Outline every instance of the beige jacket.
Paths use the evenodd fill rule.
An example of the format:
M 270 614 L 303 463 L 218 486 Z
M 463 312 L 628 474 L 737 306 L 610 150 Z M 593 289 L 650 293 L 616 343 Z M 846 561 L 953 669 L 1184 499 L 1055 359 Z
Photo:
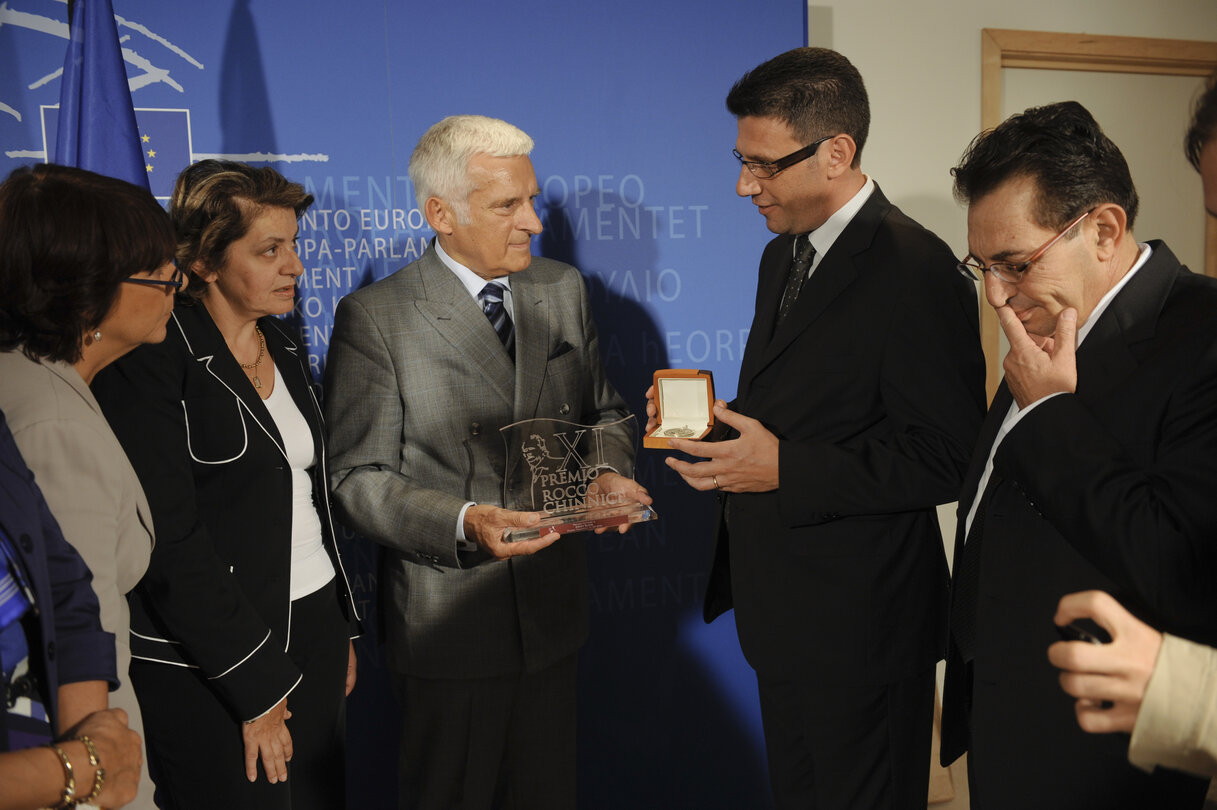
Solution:
M 144 493 L 135 473 L 87 385 L 73 367 L 65 363 L 32 361 L 19 351 L 0 353 L 0 407 L 5 413 L 18 446 L 63 533 L 93 572 L 93 587 L 99 599 L 102 629 L 115 634 L 117 651 L 116 661 L 120 687 L 109 696 L 109 706 L 126 710 L 132 728 L 143 738 L 142 716 L 127 672 L 130 663 L 129 614 L 126 596 L 146 571 L 153 543 L 153 523 Z M 146 810 L 153 807 L 153 784 L 144 767 L 136 800 L 125 807 Z

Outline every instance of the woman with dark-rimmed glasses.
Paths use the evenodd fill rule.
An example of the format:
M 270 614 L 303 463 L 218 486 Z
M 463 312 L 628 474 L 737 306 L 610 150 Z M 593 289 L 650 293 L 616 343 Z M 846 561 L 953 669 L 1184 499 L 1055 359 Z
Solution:
M 140 710 L 129 680 L 129 614 L 126 596 L 146 571 L 153 546 L 153 521 L 140 482 L 88 386 L 100 370 L 138 346 L 163 340 L 181 278 L 173 262 L 175 243 L 169 218 L 147 189 L 82 170 L 53 164 L 16 169 L 0 187 L 0 354 L 0 402 L 18 446 L 63 533 L 91 569 L 104 631 L 114 634 L 120 685 L 107 703 L 128 712 L 131 728 L 143 735 Z M 59 690 L 57 728 L 46 727 L 49 738 L 58 738 L 89 714 L 107 708 L 106 681 L 89 678 Z M 133 807 L 154 808 L 152 783 L 144 773 Z M 88 762 L 72 763 L 83 775 L 91 772 Z M 58 645 L 71 645 L 70 639 L 57 639 Z M 82 783 L 78 798 L 90 792 Z

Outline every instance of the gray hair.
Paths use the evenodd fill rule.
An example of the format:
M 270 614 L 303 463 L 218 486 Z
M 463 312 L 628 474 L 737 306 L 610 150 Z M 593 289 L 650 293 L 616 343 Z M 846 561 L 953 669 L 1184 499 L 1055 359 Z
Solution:
M 448 116 L 428 129 L 420 139 L 412 154 L 408 170 L 420 210 L 424 210 L 426 200 L 432 197 L 442 199 L 454 208 L 460 222 L 465 225 L 469 222 L 468 196 L 476 186 L 468 171 L 470 160 L 479 153 L 494 157 L 528 156 L 534 145 L 533 139 L 514 125 L 498 119 L 477 115 Z

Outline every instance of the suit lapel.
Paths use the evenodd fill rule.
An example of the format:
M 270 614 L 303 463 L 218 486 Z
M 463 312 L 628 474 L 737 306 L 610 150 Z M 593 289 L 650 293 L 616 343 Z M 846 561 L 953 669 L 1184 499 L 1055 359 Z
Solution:
M 268 351 L 275 360 L 280 373 L 276 377 L 276 385 L 284 385 L 309 427 L 318 459 L 324 454 L 324 433 L 320 407 L 308 381 L 307 362 L 301 357 L 301 349 L 277 318 L 265 317 L 259 321 L 267 342 Z M 304 374 L 294 373 L 298 366 Z
M 262 431 L 267 435 L 283 457 L 287 458 L 283 440 L 263 401 L 258 395 L 227 346 L 222 335 L 202 303 L 198 303 L 192 306 L 182 307 L 174 311 L 172 317 L 178 324 L 196 363 L 218 383 L 235 397 Z
M 967 513 L 976 497 L 980 495 L 977 490 L 993 444 L 1013 400 L 1012 395 L 1004 378 L 996 392 L 980 431 L 962 486 L 958 503 L 959 518 L 958 525 L 958 532 L 962 533 Z
M 1087 401 L 1099 394 L 1109 386 L 1124 378 L 1128 371 L 1136 365 L 1136 360 L 1130 351 L 1122 325 L 1110 308 L 1101 317 L 1078 350 L 1076 363 L 1078 372 L 1076 394 Z
M 774 239 L 764 253 L 760 264 L 754 318 L 747 341 L 740 371 L 738 396 L 744 397 L 751 381 L 759 370 L 765 350 L 771 339 L 782 293 L 793 261 L 793 236 L 783 235 Z
M 480 371 L 490 388 L 508 403 L 514 403 L 513 392 L 516 370 L 493 328 L 473 298 L 455 275 L 442 263 L 432 244 L 413 271 L 419 274 L 419 286 L 424 292 L 423 297 L 416 299 L 414 305 L 420 314 L 453 348 L 459 355 L 468 359 Z M 517 353 L 521 341 L 517 335 Z
M 851 254 L 840 251 L 839 239 L 823 258 L 802 289 L 797 300 L 784 321 L 777 327 L 763 355 L 763 364 L 779 355 L 828 308 L 835 298 L 856 280 L 858 270 Z
M 535 417 L 545 372 L 549 345 L 550 303 L 543 294 L 543 289 L 524 271 L 513 276 L 511 282 L 516 334 L 516 367 L 514 407 L 513 411 L 515 421 Z
M 865 272 L 868 265 L 864 255 L 871 245 L 876 230 L 891 206 L 877 185 L 872 194 L 834 242 L 803 287 L 794 306 L 762 351 L 755 370 L 751 370 L 750 378 L 754 377 L 789 347 L 792 342 L 818 319 L 841 293 L 856 281 L 860 273 Z M 772 323 L 780 300 L 781 273 L 778 273 L 779 292 L 770 292 L 770 301 L 766 303 L 766 314 L 772 309 L 774 316 L 769 316 L 768 323 Z M 788 243 L 783 251 L 786 261 L 781 263 L 787 272 L 793 259 Z M 774 282 L 771 278 L 766 285 L 767 290 Z
M 761 269 L 761 274 L 758 285 L 756 313 L 754 330 L 761 342 L 762 347 L 768 343 L 773 334 L 778 312 L 794 258 L 794 236 L 784 235 L 775 240 L 766 264 Z
M 1138 364 L 1133 346 L 1155 336 L 1159 316 L 1181 269 L 1177 259 L 1165 244 L 1154 240 L 1150 258 L 1117 295 L 1096 323 L 1078 351 L 1078 395 L 1088 401 L 1101 396 L 1109 386 L 1122 379 Z

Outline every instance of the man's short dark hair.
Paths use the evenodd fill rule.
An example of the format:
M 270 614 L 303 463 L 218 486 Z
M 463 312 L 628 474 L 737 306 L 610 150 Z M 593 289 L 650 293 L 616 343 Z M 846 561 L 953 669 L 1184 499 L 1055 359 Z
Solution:
M 1185 139 L 1185 153 L 1189 162 L 1198 172 L 1201 152 L 1205 146 L 1211 142 L 1217 133 L 1217 73 L 1208 78 L 1206 88 L 1196 101 L 1190 126 Z
M 1030 109 L 1009 118 L 994 129 L 981 133 L 971 142 L 957 166 L 951 170 L 954 180 L 954 195 L 959 202 L 971 204 L 1011 179 L 1025 177 L 1032 179 L 1038 190 L 1033 217 L 1038 226 L 1049 229 L 1060 229 L 1081 213 L 1103 203 L 1113 203 L 1122 207 L 1127 214 L 1127 226 L 1131 231 L 1138 209 L 1139 199 L 1126 161 L 1119 149 L 1104 133 L 1089 111 L 1075 100 Z
M 736 82 L 727 96 L 727 108 L 736 117 L 769 117 L 778 119 L 789 126 L 796 138 L 807 145 L 822 137 L 845 133 L 855 141 L 856 151 L 852 166 L 858 166 L 869 128 L 870 116 L 868 97 L 861 75 L 845 57 L 834 51 L 821 48 L 804 47 L 788 51 L 763 63 L 747 73 Z
M 117 299 L 124 278 L 160 268 L 174 258 L 175 240 L 169 217 L 146 188 L 77 168 L 49 163 L 15 169 L 0 187 L 0 333 L 0 351 L 22 350 L 30 358 L 72 363 L 81 359 L 83 336 L 101 323 Z

